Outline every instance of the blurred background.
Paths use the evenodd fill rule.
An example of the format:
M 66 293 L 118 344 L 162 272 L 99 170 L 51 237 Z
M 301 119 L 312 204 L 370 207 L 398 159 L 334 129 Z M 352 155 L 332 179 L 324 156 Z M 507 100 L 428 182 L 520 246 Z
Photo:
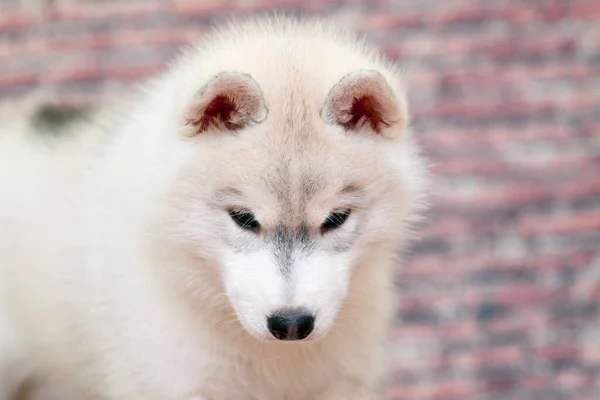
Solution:
M 275 10 L 332 16 L 352 24 L 408 70 L 414 128 L 436 173 L 434 208 L 418 242 L 410 249 L 406 264 L 397 270 L 397 319 L 390 333 L 393 343 L 390 351 L 394 360 L 383 394 L 389 400 L 497 400 L 585 400 L 600 399 L 600 0 L 375 0 L 371 1 L 267 0 L 0 0 L 0 108 L 40 87 L 56 89 L 62 102 L 79 106 L 106 103 L 131 89 L 131 85 L 161 71 L 182 46 L 201 38 L 212 25 L 232 16 Z

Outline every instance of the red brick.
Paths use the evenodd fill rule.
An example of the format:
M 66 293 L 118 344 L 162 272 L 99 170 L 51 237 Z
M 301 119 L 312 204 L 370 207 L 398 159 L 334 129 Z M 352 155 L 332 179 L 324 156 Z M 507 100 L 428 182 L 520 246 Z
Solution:
M 529 285 L 527 286 L 518 286 L 508 287 L 499 291 L 497 295 L 497 300 L 505 305 L 512 305 L 517 306 L 521 305 L 526 306 L 537 303 L 540 304 L 551 299 L 557 295 L 554 292 L 538 285 Z
M 142 1 L 137 1 L 119 2 L 111 3 L 106 1 L 99 4 L 90 3 L 74 2 L 72 6 L 65 6 L 53 8 L 47 11 L 44 16 L 47 20 L 54 21 L 80 21 L 104 19 L 106 18 L 127 16 L 131 17 L 147 15 L 163 11 L 163 4 L 154 0 L 146 0 Z
M 172 0 L 173 7 L 172 10 L 177 13 L 185 14 L 189 15 L 194 14 L 207 14 L 213 12 L 217 12 L 221 11 L 225 8 L 229 7 L 230 2 L 226 0 L 206 0 L 202 1 L 184 0 Z
M 474 193 L 464 194 L 465 193 L 447 194 L 444 199 L 447 204 L 463 205 L 466 204 L 480 204 L 488 207 L 501 206 L 509 204 L 513 205 L 533 203 L 551 198 L 553 195 L 552 190 L 546 186 L 538 185 L 519 186 L 507 184 L 508 185 L 499 185 L 482 187 Z
M 474 73 L 471 71 L 457 71 L 446 73 L 442 78 L 441 82 L 446 85 L 456 85 L 461 86 L 468 85 L 472 85 L 476 87 L 497 85 L 522 82 L 533 79 L 585 79 L 591 72 L 590 66 L 583 64 L 567 65 L 553 64 L 549 64 L 533 68 L 515 67 L 509 68 L 505 68 L 499 71 L 491 71 Z
M 399 326 L 395 326 L 391 331 L 391 338 L 401 341 L 404 338 L 431 338 L 436 336 L 429 326 L 425 325 L 403 325 Z
M 368 14 L 360 16 L 358 23 L 359 23 L 358 28 L 371 31 L 388 29 L 400 26 L 404 26 L 417 25 L 423 21 L 423 17 L 418 15 L 390 14 L 383 14 L 380 13 L 376 14 Z
M 151 65 L 132 67 L 113 68 L 106 72 L 106 77 L 114 79 L 125 80 L 141 79 L 142 78 L 151 76 L 165 69 L 165 65 L 159 64 L 161 65 Z
M 486 160 L 475 162 L 468 160 L 455 160 L 442 164 L 438 164 L 433 167 L 432 171 L 437 174 L 452 175 L 477 174 L 495 172 L 503 172 L 504 170 L 505 164 L 496 160 Z
M 562 358 L 575 356 L 578 352 L 577 348 L 567 345 L 551 345 L 543 347 L 536 348 L 534 354 L 536 357 L 546 359 Z
M 385 392 L 385 398 L 397 400 L 402 399 L 409 399 L 413 400 L 417 399 L 450 398 L 455 398 L 468 395 L 475 392 L 476 387 L 472 382 L 466 381 L 443 381 L 433 385 L 417 385 L 409 387 L 404 387 L 396 389 L 391 389 Z
M 504 365 L 509 364 L 518 365 L 522 360 L 523 351 L 518 346 L 506 346 L 504 347 L 487 349 L 483 350 L 467 352 L 458 355 L 454 361 L 460 366 L 465 367 L 477 368 L 483 365 L 487 366 L 496 364 L 499 365 Z
M 590 297 L 594 300 L 600 301 L 600 283 L 599 283 L 595 285 L 594 285 L 590 293 Z
M 14 12 L 3 11 L 5 12 L 0 13 L 0 30 L 5 29 L 12 29 L 16 28 L 23 27 L 30 25 L 36 20 L 31 13 L 12 11 Z
M 443 381 L 433 386 L 432 396 L 438 398 L 452 398 L 450 397 L 458 398 L 470 395 L 475 391 L 475 386 L 472 382 L 466 381 Z
M 437 255 L 431 255 L 422 257 L 412 262 L 405 266 L 402 272 L 403 276 L 439 276 L 444 270 L 449 276 L 451 275 L 456 276 L 456 271 L 451 274 L 448 267 L 451 262 Z
M 427 18 L 427 22 L 442 24 L 454 23 L 457 22 L 483 19 L 494 15 L 498 11 L 481 8 L 464 8 L 455 10 L 433 13 Z
M 32 84 L 36 82 L 36 75 L 29 73 L 23 73 L 19 74 L 5 75 L 0 74 L 0 86 L 8 86 L 6 87 L 21 85 L 25 85 Z
M 447 340 L 467 339 L 471 339 L 475 337 L 478 330 L 476 326 L 472 323 L 460 322 L 455 322 L 453 323 L 448 323 L 442 324 L 437 327 L 437 331 L 439 332 L 440 336 Z
M 547 385 L 547 380 L 539 376 L 533 375 L 530 376 L 526 376 L 523 380 L 525 386 L 529 388 L 541 388 Z
M 498 334 L 520 330 L 541 329 L 547 326 L 548 320 L 543 314 L 535 312 L 535 309 L 528 309 L 518 313 L 514 313 L 502 318 L 498 318 L 491 320 L 485 324 L 485 329 L 492 333 Z
M 584 360 L 594 365 L 600 365 L 600 343 L 594 342 L 587 342 L 582 345 L 580 352 Z
M 90 37 L 78 38 L 72 38 L 48 41 L 48 47 L 53 50 L 67 51 L 82 50 L 94 50 L 110 48 L 113 44 L 114 39 L 110 36 L 102 35 L 95 35 Z
M 419 231 L 418 236 L 423 239 L 432 238 L 443 236 L 447 237 L 452 236 L 456 237 L 458 235 L 469 232 L 469 227 L 466 220 L 455 217 L 447 217 L 442 219 L 437 220 L 435 224 L 429 224 Z
M 49 82 L 68 82 L 90 80 L 98 79 L 102 77 L 102 73 L 99 68 L 91 67 L 86 69 L 68 69 L 52 71 L 47 77 Z
M 569 15 L 574 18 L 581 19 L 590 19 L 596 21 L 600 16 L 600 7 L 597 2 L 593 1 L 588 2 L 575 4 L 569 8 Z
M 557 385 L 562 388 L 568 390 L 573 391 L 573 390 L 586 387 L 589 380 L 586 375 L 579 371 L 567 370 L 559 373 L 556 379 Z
M 589 230 L 600 230 L 600 210 L 590 210 L 588 211 L 582 211 L 575 214 L 568 214 L 560 216 L 530 217 L 525 219 L 521 224 L 520 230 L 524 234 L 530 235 L 538 232 L 560 234 L 565 234 L 573 232 Z

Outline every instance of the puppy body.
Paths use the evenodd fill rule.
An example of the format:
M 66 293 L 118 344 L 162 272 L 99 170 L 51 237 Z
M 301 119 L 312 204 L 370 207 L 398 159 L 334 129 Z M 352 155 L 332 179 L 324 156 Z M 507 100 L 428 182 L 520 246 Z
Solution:
M 65 391 L 65 398 L 130 400 L 369 399 L 376 394 L 390 309 L 394 255 L 407 239 L 407 229 L 422 209 L 424 171 L 407 128 L 408 118 L 404 91 L 396 70 L 365 45 L 323 23 L 272 18 L 228 26 L 176 60 L 167 73 L 146 85 L 142 94 L 118 109 L 69 126 L 69 134 L 49 141 L 24 121 L 6 127 L 0 136 L 0 372 L 6 383 L 0 387 L 0 399 L 9 399 L 27 379 L 49 383 Z M 304 341 L 279 341 L 269 332 L 268 317 L 283 310 L 302 310 L 314 317 L 314 326 Z M 256 218 L 254 232 L 232 220 L 231 211 Z M 348 210 L 348 220 L 326 232 L 324 222 L 340 214 Z

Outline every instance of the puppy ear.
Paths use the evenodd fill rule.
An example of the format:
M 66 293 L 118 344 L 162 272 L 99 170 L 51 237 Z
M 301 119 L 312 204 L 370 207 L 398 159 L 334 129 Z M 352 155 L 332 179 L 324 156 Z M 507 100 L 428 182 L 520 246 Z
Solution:
M 396 137 L 406 123 L 407 116 L 403 106 L 380 72 L 368 70 L 364 70 L 351 73 L 343 78 L 332 88 L 327 97 L 322 112 L 322 116 L 328 123 L 341 125 L 346 131 L 367 131 L 390 138 Z
M 212 128 L 225 131 L 233 131 L 241 129 L 252 123 L 259 123 L 266 118 L 267 113 L 262 92 L 256 82 L 251 76 L 236 72 L 222 72 L 213 78 L 201 88 L 195 97 L 185 116 L 185 125 L 192 128 L 189 132 L 190 136 L 198 135 Z

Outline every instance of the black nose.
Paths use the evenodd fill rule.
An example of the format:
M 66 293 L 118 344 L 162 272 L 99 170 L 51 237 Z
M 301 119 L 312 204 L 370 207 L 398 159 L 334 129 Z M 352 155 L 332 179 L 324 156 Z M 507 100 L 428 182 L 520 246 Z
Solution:
M 301 340 L 305 338 L 313 331 L 314 325 L 314 317 L 305 311 L 284 311 L 276 312 L 267 319 L 269 331 L 279 340 Z

